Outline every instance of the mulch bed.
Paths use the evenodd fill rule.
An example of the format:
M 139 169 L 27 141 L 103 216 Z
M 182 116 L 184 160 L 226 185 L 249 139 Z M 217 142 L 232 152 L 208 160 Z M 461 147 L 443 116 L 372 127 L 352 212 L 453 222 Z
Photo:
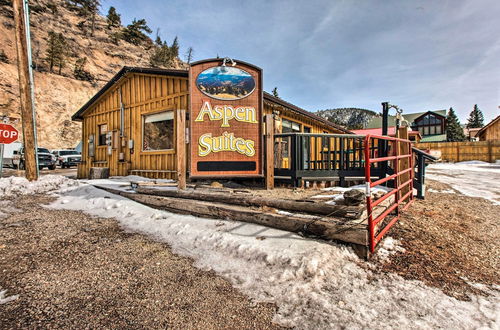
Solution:
M 394 272 L 407 279 L 413 279 L 422 281 L 428 285 L 439 288 L 449 295 L 462 300 L 469 300 L 469 293 L 484 294 L 481 290 L 471 285 L 471 283 L 478 283 L 490 285 L 500 285 L 500 277 L 498 271 L 500 267 L 500 232 L 499 223 L 500 207 L 484 199 L 470 197 L 459 194 L 428 192 L 425 200 L 417 200 L 402 217 L 398 224 L 391 229 L 390 236 L 401 241 L 401 245 L 407 250 L 393 255 L 386 262 L 375 259 L 379 269 L 386 272 Z M 439 191 L 451 189 L 448 185 L 436 181 L 428 180 L 427 187 Z

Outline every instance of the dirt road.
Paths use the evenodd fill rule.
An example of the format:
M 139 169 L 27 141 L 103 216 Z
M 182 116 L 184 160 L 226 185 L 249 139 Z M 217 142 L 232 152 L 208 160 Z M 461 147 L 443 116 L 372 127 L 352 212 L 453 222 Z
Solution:
M 173 254 L 167 245 L 154 242 L 141 235 L 126 233 L 120 229 L 115 220 L 94 218 L 77 211 L 50 210 L 39 207 L 51 201 L 49 196 L 32 195 L 1 202 L 4 215 L 0 215 L 0 291 L 8 289 L 7 295 L 20 295 L 17 299 L 0 305 L 0 323 L 3 328 L 155 328 L 256 328 L 263 329 L 278 328 L 271 321 L 275 311 L 274 305 L 256 304 L 238 292 L 226 281 L 212 272 L 201 271 L 193 266 L 191 260 Z

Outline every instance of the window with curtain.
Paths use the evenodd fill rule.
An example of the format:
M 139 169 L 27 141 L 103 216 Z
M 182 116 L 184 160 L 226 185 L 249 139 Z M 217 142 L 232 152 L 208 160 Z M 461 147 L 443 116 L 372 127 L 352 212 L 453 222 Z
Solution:
M 153 151 L 173 149 L 174 147 L 174 115 L 173 111 L 167 111 L 143 116 L 143 151 Z

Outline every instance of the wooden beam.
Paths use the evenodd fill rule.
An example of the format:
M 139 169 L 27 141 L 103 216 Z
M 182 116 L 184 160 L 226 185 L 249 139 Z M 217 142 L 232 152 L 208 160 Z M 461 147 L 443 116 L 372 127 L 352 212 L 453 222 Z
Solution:
M 243 206 L 254 206 L 258 207 L 265 206 L 283 210 L 291 211 L 295 212 L 325 215 L 335 217 L 358 219 L 365 209 L 364 205 L 355 206 L 337 205 L 332 205 L 324 203 L 270 198 L 236 193 L 200 192 L 193 190 L 188 190 L 182 191 L 173 189 L 171 190 L 160 190 L 152 188 L 145 188 L 137 187 L 136 192 L 140 194 L 145 194 L 154 196 L 171 197 L 181 199 L 195 200 L 224 203 Z
M 308 217 L 303 217 L 273 213 L 236 205 L 230 205 L 208 201 L 204 201 L 165 197 L 125 192 L 109 188 L 96 186 L 99 188 L 128 198 L 151 207 L 159 209 L 168 210 L 177 213 L 186 214 L 217 219 L 230 219 L 245 222 L 254 223 L 273 228 L 294 232 L 305 232 L 327 239 L 333 239 L 345 242 L 366 246 L 368 241 L 367 235 L 366 222 L 360 223 L 356 220 L 350 220 L 346 219 L 343 221 L 326 217 L 313 221 Z
M 186 165 L 187 167 L 186 158 L 186 145 L 185 141 L 186 133 L 186 125 L 185 121 L 186 117 L 186 109 L 176 109 L 176 149 L 177 173 L 178 189 L 186 189 Z
M 273 114 L 267 114 L 265 117 L 265 130 L 266 128 L 265 137 L 265 146 L 266 150 L 265 161 L 265 173 L 266 177 L 265 180 L 267 190 L 274 189 L 274 119 Z

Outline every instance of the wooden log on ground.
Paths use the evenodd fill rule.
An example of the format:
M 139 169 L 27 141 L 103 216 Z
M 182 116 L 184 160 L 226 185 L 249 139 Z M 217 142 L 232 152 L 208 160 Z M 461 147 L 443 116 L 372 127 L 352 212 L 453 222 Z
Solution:
M 307 233 L 316 235 L 325 239 L 329 239 L 366 246 L 368 241 L 366 221 L 352 220 L 339 221 L 339 220 L 326 217 L 320 217 L 316 220 L 304 217 L 285 215 L 262 211 L 236 205 L 230 205 L 208 201 L 190 200 L 186 199 L 133 193 L 97 186 L 99 188 L 128 198 L 151 207 L 178 213 L 218 219 L 233 220 L 258 224 L 273 228 L 294 232 L 304 232 L 307 228 Z
M 109 178 L 109 175 L 110 171 L 108 167 L 91 167 L 90 170 L 89 175 L 89 179 L 105 179 Z
M 276 208 L 282 210 L 315 214 L 326 215 L 334 217 L 342 217 L 356 219 L 361 215 L 365 208 L 363 205 L 354 206 L 340 205 L 332 205 L 324 203 L 320 203 L 280 199 L 273 199 L 257 196 L 253 196 L 227 193 L 205 192 L 190 190 L 162 190 L 140 187 L 136 189 L 137 193 L 158 196 L 195 200 L 225 203 L 234 205 L 249 206 L 264 206 Z

